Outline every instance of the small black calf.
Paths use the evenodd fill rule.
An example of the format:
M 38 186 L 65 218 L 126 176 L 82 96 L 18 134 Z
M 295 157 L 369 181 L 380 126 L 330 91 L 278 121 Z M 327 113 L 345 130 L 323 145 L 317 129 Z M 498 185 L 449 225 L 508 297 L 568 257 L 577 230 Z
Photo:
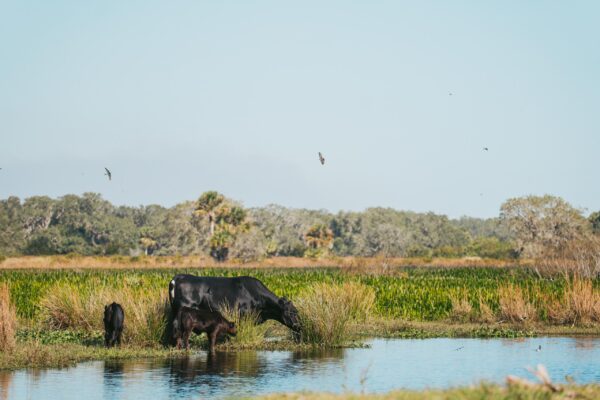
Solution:
M 113 302 L 112 304 L 105 306 L 104 316 L 105 338 L 105 347 L 111 347 L 121 343 L 121 336 L 124 324 L 124 317 L 125 319 L 123 308 L 117 303 Z
M 226 319 L 217 311 L 200 310 L 187 307 L 181 307 L 177 313 L 174 325 L 174 337 L 177 342 L 177 349 L 181 348 L 182 342 L 186 349 L 189 349 L 189 338 L 192 332 L 199 334 L 206 331 L 209 341 L 209 348 L 211 353 L 214 352 L 214 348 L 218 337 L 223 334 L 229 334 L 233 336 L 237 335 L 237 329 L 234 323 L 230 322 Z

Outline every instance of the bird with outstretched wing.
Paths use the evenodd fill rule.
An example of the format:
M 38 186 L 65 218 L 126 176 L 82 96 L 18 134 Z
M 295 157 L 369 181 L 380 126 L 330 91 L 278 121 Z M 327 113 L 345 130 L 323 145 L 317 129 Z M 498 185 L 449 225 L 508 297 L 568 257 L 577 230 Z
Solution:
M 325 159 L 320 151 L 318 154 L 320 163 L 323 165 L 324 165 L 325 161 Z
M 111 171 L 107 168 L 105 166 L 105 175 L 108 177 L 109 181 L 112 179 L 112 175 Z

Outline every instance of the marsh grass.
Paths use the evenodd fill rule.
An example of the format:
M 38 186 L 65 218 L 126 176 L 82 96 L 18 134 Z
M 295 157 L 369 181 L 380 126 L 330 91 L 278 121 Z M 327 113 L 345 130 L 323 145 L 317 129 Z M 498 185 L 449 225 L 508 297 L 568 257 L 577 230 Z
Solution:
M 323 346 L 339 346 L 349 339 L 348 325 L 353 321 L 366 320 L 374 306 L 375 296 L 372 289 L 358 283 L 346 283 L 342 285 L 319 283 L 305 290 L 296 301 L 302 326 L 302 341 Z
M 450 300 L 452 304 L 451 319 L 455 321 L 462 322 L 467 322 L 473 320 L 474 314 L 473 308 L 465 294 L 463 297 L 459 297 L 451 296 Z
M 80 330 L 86 332 L 94 332 L 103 331 L 103 324 L 104 306 L 113 302 L 120 303 L 124 310 L 125 318 L 123 336 L 123 342 L 140 345 L 150 345 L 159 343 L 163 338 L 167 324 L 169 312 L 169 307 L 166 293 L 153 291 L 138 290 L 127 287 L 118 289 L 110 288 L 100 288 L 96 290 L 77 291 L 67 285 L 61 285 L 55 287 L 41 302 L 41 312 L 44 323 L 49 329 L 61 329 Z
M 600 385 L 570 385 L 562 387 L 559 392 L 553 392 L 543 385 L 523 386 L 506 386 L 490 384 L 481 384 L 476 386 L 454 388 L 441 390 L 429 389 L 420 391 L 398 390 L 385 393 L 372 394 L 358 393 L 343 393 L 339 394 L 318 392 L 286 393 L 280 393 L 257 397 L 254 399 L 269 400 L 484 400 L 540 400 L 579 399 L 600 399 Z
M 536 318 L 536 309 L 526 298 L 523 290 L 520 286 L 510 285 L 500 287 L 498 291 L 499 296 L 500 312 L 501 317 L 506 320 L 513 323 L 521 323 L 534 321 Z
M 243 314 L 239 312 L 239 309 L 231 307 L 225 304 L 220 307 L 220 311 L 227 320 L 235 323 L 237 329 L 237 333 L 235 337 L 231 337 L 228 341 L 231 347 L 242 348 L 251 348 L 259 345 L 264 342 L 267 333 L 269 329 L 269 325 L 265 323 L 259 325 L 259 316 L 256 311 L 248 312 Z
M 550 321 L 561 324 L 589 325 L 593 322 L 600 322 L 600 293 L 594 289 L 591 279 L 584 279 L 574 275 L 571 279 L 566 278 L 567 281 L 562 298 L 549 301 L 547 305 L 547 313 Z
M 157 346 L 150 347 L 130 346 L 107 349 L 101 346 L 89 346 L 71 343 L 45 344 L 37 340 L 29 340 L 10 352 L 0 352 L 0 369 L 39 368 L 57 368 L 71 366 L 79 362 L 91 360 L 111 360 L 141 358 L 173 358 L 188 357 L 184 352 Z
M 481 298 L 479 301 L 479 313 L 477 317 L 477 321 L 483 323 L 490 324 L 496 321 L 496 317 L 493 311 L 489 305 L 484 301 Z
M 16 338 L 16 332 L 17 318 L 14 306 L 11 301 L 8 285 L 2 284 L 0 287 L 0 351 L 5 352 L 10 351 L 15 348 Z

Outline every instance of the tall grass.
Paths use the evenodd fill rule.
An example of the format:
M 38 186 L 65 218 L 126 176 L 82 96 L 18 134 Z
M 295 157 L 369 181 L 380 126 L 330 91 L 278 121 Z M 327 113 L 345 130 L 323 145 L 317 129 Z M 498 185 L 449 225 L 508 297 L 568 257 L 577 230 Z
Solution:
M 138 290 L 126 287 L 118 289 L 108 288 L 100 288 L 96 290 L 75 291 L 67 285 L 61 285 L 54 288 L 41 302 L 43 320 L 48 327 L 54 329 L 65 329 L 80 330 L 88 332 L 104 330 L 103 321 L 104 306 L 114 301 L 118 303 L 123 307 L 125 315 L 123 342 L 141 345 L 149 345 L 158 344 L 164 336 L 164 331 L 167 325 L 167 318 L 169 310 L 167 296 L 164 292 Z
M 8 285 L 4 284 L 0 286 L 0 351 L 6 352 L 14 349 L 16 341 L 16 329 L 17 319 L 14 307 L 11 301 Z
M 473 308 L 471 304 L 466 296 L 460 297 L 451 296 L 452 309 L 451 318 L 456 321 L 462 322 L 466 322 L 474 319 Z
M 514 323 L 519 323 L 533 321 L 536 316 L 536 311 L 534 306 L 527 300 L 521 287 L 514 285 L 508 285 L 500 288 L 499 293 L 500 313 L 502 318 Z
M 351 321 L 367 318 L 375 303 L 375 296 L 371 288 L 355 283 L 348 283 L 340 285 L 319 283 L 304 291 L 296 301 L 302 326 L 301 338 L 305 342 L 327 346 L 339 346 L 349 339 L 347 326 Z
M 233 308 L 225 304 L 220 307 L 220 311 L 227 320 L 235 323 L 237 329 L 237 333 L 235 337 L 230 337 L 230 343 L 235 347 L 239 348 L 250 347 L 258 345 L 264 341 L 267 332 L 270 327 L 266 324 L 258 324 L 259 316 L 257 312 L 249 312 L 241 314 L 237 308 Z
M 466 296 L 471 302 L 473 308 L 477 309 L 477 300 L 493 314 L 501 317 L 500 288 L 509 285 L 526 290 L 530 300 L 540 311 L 539 316 L 543 322 L 550 317 L 550 312 L 545 313 L 545 309 L 551 300 L 562 299 L 569 282 L 561 275 L 547 279 L 526 268 L 395 268 L 393 273 L 380 275 L 369 273 L 345 273 L 344 269 L 331 268 L 297 269 L 194 269 L 100 270 L 88 270 L 12 271 L 0 270 L 0 284 L 4 282 L 9 284 L 12 300 L 19 317 L 28 323 L 42 319 L 49 310 L 41 305 L 44 299 L 60 290 L 64 290 L 64 306 L 57 307 L 58 313 L 70 307 L 90 309 L 90 305 L 78 304 L 89 298 L 91 292 L 98 293 L 102 287 L 116 294 L 100 301 L 96 309 L 102 311 L 103 305 L 115 300 L 125 288 L 141 292 L 151 292 L 154 299 L 166 294 L 168 283 L 175 273 L 188 273 L 207 276 L 233 276 L 250 275 L 259 279 L 278 296 L 286 296 L 295 302 L 309 287 L 321 283 L 340 285 L 353 283 L 362 285 L 375 293 L 374 303 L 369 313 L 377 317 L 418 321 L 437 321 L 446 319 L 452 315 L 452 296 L 459 298 Z M 101 324 L 101 317 L 79 312 L 75 322 L 69 322 L 69 318 L 64 319 L 64 325 L 79 325 L 88 318 L 94 320 L 87 325 Z M 600 280 L 594 279 L 591 284 L 597 292 L 600 287 Z M 76 298 L 68 299 L 69 293 Z M 67 315 L 78 314 L 69 311 Z
M 592 281 L 588 279 L 583 279 L 575 275 L 572 279 L 567 279 L 567 283 L 562 298 L 549 303 L 548 306 L 548 317 L 552 322 L 564 324 L 587 325 L 595 321 L 600 323 L 600 293 L 594 290 Z

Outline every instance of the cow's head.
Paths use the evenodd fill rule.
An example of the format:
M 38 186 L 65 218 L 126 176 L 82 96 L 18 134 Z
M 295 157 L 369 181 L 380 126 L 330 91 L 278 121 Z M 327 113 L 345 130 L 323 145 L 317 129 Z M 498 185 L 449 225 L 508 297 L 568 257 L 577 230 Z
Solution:
M 296 333 L 299 333 L 301 328 L 300 320 L 298 315 L 298 311 L 291 301 L 284 297 L 279 299 L 278 303 L 281 309 L 282 322 Z
M 234 322 L 228 322 L 228 324 L 227 333 L 232 336 L 236 336 L 237 334 L 237 328 Z

